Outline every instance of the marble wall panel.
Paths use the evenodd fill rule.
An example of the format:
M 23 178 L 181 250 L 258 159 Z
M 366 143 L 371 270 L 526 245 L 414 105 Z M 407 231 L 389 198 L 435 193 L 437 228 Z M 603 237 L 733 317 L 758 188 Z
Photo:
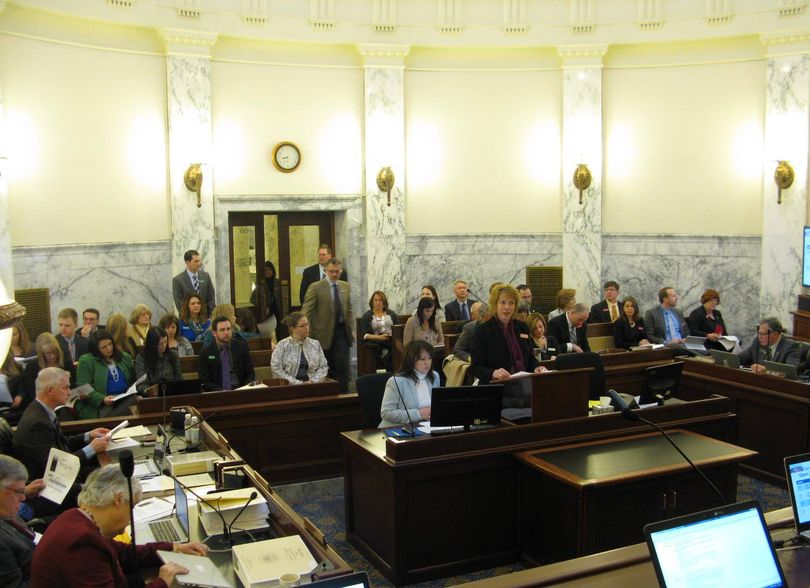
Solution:
M 686 235 L 620 235 L 612 234 L 603 236 L 603 253 L 602 280 L 615 280 L 621 284 L 620 296 L 632 295 L 638 300 L 642 313 L 658 303 L 657 291 L 664 286 L 673 286 L 680 296 L 679 306 L 686 316 L 699 304 L 699 298 L 704 290 L 711 287 L 720 292 L 721 302 L 719 308 L 730 332 L 750 340 L 760 313 L 759 297 L 761 240 L 759 236 L 732 236 L 722 237 Z
M 13 249 L 14 279 L 16 289 L 49 287 L 52 326 L 55 331 L 59 309 L 72 306 L 80 313 L 86 307 L 99 308 L 103 322 L 112 312 L 121 312 L 128 318 L 135 305 L 142 302 L 152 310 L 154 323 L 164 313 L 173 311 L 171 288 L 171 241 L 70 245 L 35 247 L 18 247 Z
M 8 193 L 7 184 L 2 176 L 0 178 L 0 281 L 4 285 L 6 290 L 9 295 L 13 292 L 14 286 L 14 281 L 11 238 L 9 217 L 8 212 Z M 5 175 L 2 169 L 0 174 Z
M 453 282 L 457 279 L 464 279 L 473 293 L 486 301 L 489 287 L 493 282 L 502 281 L 517 285 L 525 280 L 525 266 L 550 265 L 562 265 L 562 243 L 560 234 L 489 234 L 449 235 L 407 235 L 405 256 L 407 292 L 405 309 L 393 308 L 398 312 L 410 311 L 417 306 L 422 284 L 432 284 L 436 287 L 442 306 L 453 299 Z

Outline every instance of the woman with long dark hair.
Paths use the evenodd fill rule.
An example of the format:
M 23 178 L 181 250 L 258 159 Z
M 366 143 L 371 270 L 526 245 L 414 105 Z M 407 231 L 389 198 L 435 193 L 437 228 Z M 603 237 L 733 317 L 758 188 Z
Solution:
M 183 336 L 189 341 L 196 341 L 200 339 L 205 331 L 211 326 L 204 300 L 198 294 L 189 294 L 184 300 L 180 310 L 179 335 Z
M 399 372 L 389 379 L 386 385 L 381 407 L 382 420 L 379 427 L 413 424 L 430 419 L 431 390 L 440 384 L 439 374 L 432 369 L 433 346 L 422 340 L 413 340 L 405 345 L 403 362 Z
M 162 382 L 175 381 L 182 379 L 178 356 L 169 349 L 167 332 L 159 326 L 150 328 L 147 334 L 143 352 L 136 359 L 135 364 L 136 380 L 146 373 L 146 380 L 138 386 L 138 391 L 143 394 L 148 387 Z
M 86 419 L 110 416 L 129 415 L 129 407 L 135 400 L 134 395 L 117 403 L 115 401 L 116 396 L 124 393 L 135 380 L 133 360 L 128 353 L 122 352 L 115 347 L 112 335 L 107 330 L 98 330 L 91 335 L 88 347 L 88 352 L 80 357 L 77 369 L 77 385 L 90 384 L 93 389 L 86 397 L 77 401 L 75 405 L 76 412 L 81 419 Z
M 427 342 L 433 346 L 444 344 L 444 339 L 440 322 L 436 319 L 434 302 L 431 298 L 425 297 L 420 300 L 417 308 L 416 315 L 409 318 L 405 325 L 403 333 L 403 343 L 406 344 L 412 340 L 422 340 Z
M 266 260 L 264 266 L 263 298 L 264 296 L 263 314 L 259 318 L 258 329 L 262 336 L 274 338 L 277 336 L 277 328 L 281 320 L 281 316 L 280 307 L 282 298 L 280 281 L 278 280 L 275 266 L 270 260 Z M 258 296 L 261 292 L 260 286 L 251 291 L 250 302 L 255 306 L 259 306 Z

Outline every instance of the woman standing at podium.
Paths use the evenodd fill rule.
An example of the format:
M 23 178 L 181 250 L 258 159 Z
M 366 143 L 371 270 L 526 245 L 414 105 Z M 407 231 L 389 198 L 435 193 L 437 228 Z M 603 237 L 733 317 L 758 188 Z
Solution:
M 430 419 L 431 393 L 432 388 L 438 387 L 440 382 L 438 373 L 432 369 L 433 346 L 424 340 L 411 340 L 405 347 L 402 367 L 399 372 L 389 379 L 386 385 L 381 406 L 381 422 L 379 428 L 392 426 L 413 424 Z
M 505 379 L 518 372 L 530 372 L 541 373 L 547 370 L 539 365 L 534 355 L 531 334 L 527 325 L 515 318 L 515 312 L 520 299 L 517 290 L 509 284 L 501 284 L 490 292 L 489 307 L 494 314 L 477 328 L 471 346 L 471 368 L 481 384 L 488 384 L 492 380 Z M 531 395 L 529 387 L 518 382 L 508 384 L 504 389 L 503 408 L 527 408 L 531 406 Z

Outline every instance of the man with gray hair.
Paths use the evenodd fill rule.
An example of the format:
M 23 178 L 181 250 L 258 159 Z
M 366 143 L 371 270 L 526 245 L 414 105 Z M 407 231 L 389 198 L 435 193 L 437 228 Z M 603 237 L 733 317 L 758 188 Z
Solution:
M 548 325 L 548 334 L 556 338 L 559 344 L 565 348 L 565 352 L 589 352 L 590 349 L 587 337 L 587 320 L 590 313 L 588 307 L 581 303 L 576 303 L 572 309 L 549 320 Z
M 754 373 L 764 373 L 766 369 L 762 362 L 767 361 L 789 364 L 797 367 L 800 361 L 800 346 L 798 342 L 782 336 L 785 330 L 779 320 L 775 317 L 766 317 L 759 322 L 757 332 L 757 339 L 739 354 L 741 366 L 750 366 Z
M 106 451 L 109 441 L 107 437 L 109 430 L 105 428 L 97 428 L 87 433 L 67 437 L 62 431 L 55 411 L 60 406 L 66 404 L 70 390 L 68 372 L 59 368 L 49 367 L 41 370 L 36 381 L 36 397 L 26 409 L 20 420 L 15 433 L 13 442 L 14 452 L 27 469 L 29 474 L 33 479 L 43 477 L 50 450 L 54 448 L 74 454 L 80 459 L 82 467 L 79 477 L 82 482 L 88 473 L 99 465 L 95 454 Z M 65 501 L 61 510 L 75 505 L 75 500 L 79 484 L 75 484 Z
M 24 466 L 14 458 L 0 454 L 0 586 L 8 587 L 29 586 L 31 566 L 35 535 L 17 514 L 21 503 L 29 492 L 26 483 L 28 475 Z M 39 480 L 37 490 L 43 486 Z

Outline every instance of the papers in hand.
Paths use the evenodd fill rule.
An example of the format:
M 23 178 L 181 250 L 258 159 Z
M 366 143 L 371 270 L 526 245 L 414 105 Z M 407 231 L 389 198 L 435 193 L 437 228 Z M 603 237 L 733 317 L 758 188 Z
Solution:
M 61 505 L 76 479 L 80 470 L 80 459 L 76 456 L 58 449 L 52 448 L 50 451 L 45 471 L 44 479 L 45 487 L 39 495 L 57 504 Z
M 148 375 L 144 374 L 134 382 L 127 390 L 127 391 L 114 397 L 114 403 L 116 404 L 125 398 L 129 397 L 133 395 L 137 394 L 137 386 L 145 381 Z
M 235 389 L 236 390 L 255 389 L 268 388 L 268 386 L 260 381 L 261 380 L 257 380 Z
M 89 383 L 82 385 L 70 390 L 67 401 L 63 406 L 67 406 L 73 408 L 77 400 L 81 399 L 86 398 L 89 393 L 94 392 L 92 387 Z
M 113 430 L 118 432 L 110 436 L 114 439 L 118 439 L 127 437 L 134 438 L 146 436 L 151 434 L 150 430 L 146 427 L 142 425 L 138 425 L 133 427 L 127 427 L 120 429 L 117 427 Z

